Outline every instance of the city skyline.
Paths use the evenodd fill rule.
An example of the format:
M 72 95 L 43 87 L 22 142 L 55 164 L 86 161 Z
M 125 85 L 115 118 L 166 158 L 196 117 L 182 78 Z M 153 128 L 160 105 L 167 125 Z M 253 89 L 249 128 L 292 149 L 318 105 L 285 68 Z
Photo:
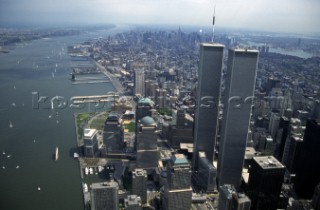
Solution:
M 33 0 L 29 1 L 21 0 L 12 1 L 4 0 L 0 0 L 0 17 L 1 21 L 0 25 L 11 24 L 51 24 L 55 25 L 64 24 L 91 24 L 96 23 L 133 24 L 153 24 L 196 25 L 200 31 L 202 27 L 211 26 L 214 4 L 216 7 L 216 19 L 215 24 L 217 28 L 222 27 L 277 32 L 287 32 L 304 34 L 315 33 L 319 34 L 320 30 L 317 26 L 317 22 L 320 18 L 320 2 L 315 0 L 302 1 L 294 0 L 269 1 L 263 0 L 258 1 L 250 0 L 242 1 L 230 0 L 226 1 L 218 0 L 213 1 L 207 0 L 197 0 L 161 1 L 157 0 L 151 1 L 142 0 L 132 1 L 123 0 L 119 1 L 109 0 L 108 1 L 96 0 L 89 1 L 85 0 L 76 1 L 72 0 L 65 1 L 59 0 L 55 1 L 45 0 L 47 1 Z

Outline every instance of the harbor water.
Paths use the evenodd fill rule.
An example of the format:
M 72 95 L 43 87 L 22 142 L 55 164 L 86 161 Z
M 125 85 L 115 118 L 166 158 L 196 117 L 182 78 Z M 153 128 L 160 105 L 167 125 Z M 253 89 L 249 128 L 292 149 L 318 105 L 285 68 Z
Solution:
M 70 98 L 74 96 L 105 94 L 110 91 L 115 91 L 111 83 L 83 84 L 73 85 L 70 79 L 72 61 L 67 52 L 67 47 L 74 44 L 81 43 L 89 39 L 106 36 L 130 29 L 126 26 L 117 26 L 111 29 L 85 33 L 75 36 L 55 37 L 47 39 L 41 39 L 19 45 L 9 53 L 0 55 L 0 190 L 0 210 L 18 210 L 22 209 L 41 210 L 77 210 L 84 209 L 82 193 L 82 188 L 78 162 L 73 158 L 73 154 L 76 150 L 76 140 L 74 118 L 74 112 L 94 111 L 92 107 L 86 106 L 79 110 L 70 108 Z M 50 99 L 56 96 L 63 97 L 66 106 L 62 109 L 47 109 L 44 102 L 40 101 L 39 108 L 35 107 L 34 96 L 36 92 L 41 96 L 46 96 Z M 59 158 L 56 162 L 54 158 L 56 146 L 59 148 Z

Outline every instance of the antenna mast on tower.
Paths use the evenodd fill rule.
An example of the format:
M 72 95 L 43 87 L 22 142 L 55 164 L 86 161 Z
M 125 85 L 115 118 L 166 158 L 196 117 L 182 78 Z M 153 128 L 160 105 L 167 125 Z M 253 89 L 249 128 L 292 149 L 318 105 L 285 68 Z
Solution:
M 212 25 L 213 23 L 212 30 L 212 42 L 214 42 L 215 33 L 214 35 L 215 30 L 214 26 L 215 24 L 215 4 L 214 6 L 214 11 L 213 16 L 213 20 Z

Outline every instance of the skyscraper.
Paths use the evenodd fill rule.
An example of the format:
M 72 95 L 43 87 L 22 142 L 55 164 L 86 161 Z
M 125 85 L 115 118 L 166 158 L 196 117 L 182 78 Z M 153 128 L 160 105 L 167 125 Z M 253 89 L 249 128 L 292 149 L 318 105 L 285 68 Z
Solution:
M 148 173 L 158 166 L 159 154 L 159 153 L 157 145 L 157 135 L 156 131 L 157 129 L 157 125 L 152 117 L 148 116 L 145 116 L 147 117 L 143 117 L 139 122 L 139 124 L 138 131 L 136 137 L 137 140 L 136 144 L 137 152 L 137 167 L 140 168 L 147 169 Z
M 206 156 L 212 165 L 213 160 L 218 118 L 220 90 L 221 80 L 221 75 L 223 63 L 223 54 L 224 46 L 220 44 L 206 43 L 202 43 L 200 46 L 200 58 L 197 95 L 197 104 L 195 117 L 194 136 L 194 148 L 193 169 L 197 171 L 198 155 L 199 151 L 201 152 L 205 152 Z
M 145 81 L 144 70 L 142 69 L 136 69 L 134 72 L 134 94 L 137 95 L 145 96 L 145 83 L 144 79 Z
M 98 150 L 97 134 L 97 130 L 95 129 L 84 129 L 84 153 L 86 157 L 94 157 L 96 154 Z
M 142 210 L 141 199 L 139 196 L 135 195 L 128 195 L 128 197 L 124 199 L 124 203 L 125 207 L 126 210 Z
M 101 210 L 105 209 L 112 210 L 118 210 L 118 183 L 117 183 L 113 181 L 112 182 L 94 183 L 90 186 L 91 188 L 91 209 L 94 210 Z
M 236 49 L 230 49 L 229 52 L 228 64 L 226 78 L 226 88 L 223 100 L 224 107 L 223 112 L 223 116 L 221 130 L 221 139 L 219 144 L 218 167 L 217 166 L 218 172 L 217 177 L 219 186 L 226 184 L 232 184 L 236 187 L 239 187 L 241 181 L 245 150 L 251 113 L 254 92 L 255 86 L 256 72 L 258 61 L 258 50 Z
M 152 110 L 154 106 L 154 102 L 151 99 L 147 98 L 141 98 L 138 102 L 136 106 L 136 123 L 144 117 L 147 116 L 152 116 L 151 108 Z
M 203 192 L 211 193 L 215 191 L 216 189 L 216 177 L 217 171 L 215 167 L 209 162 L 204 153 L 205 152 L 199 152 L 198 161 L 198 172 L 193 174 L 193 179 L 196 183 L 197 187 Z
M 319 151 L 320 145 L 320 122 L 313 120 L 307 120 L 306 128 L 301 147 L 300 153 L 296 167 L 296 178 L 294 182 L 294 189 L 298 195 L 302 198 L 307 199 L 311 199 L 316 186 L 320 181 L 320 169 L 319 171 L 320 155 Z
M 112 153 L 118 153 L 122 151 L 122 146 L 123 146 L 121 141 L 120 128 L 119 118 L 118 114 L 114 113 L 110 113 L 107 118 L 105 122 L 104 130 L 103 135 L 104 143 L 106 147 L 106 152 L 107 154 Z
M 320 182 L 315 188 L 314 193 L 312 199 L 312 204 L 315 210 L 320 210 Z
M 233 185 L 224 185 L 220 187 L 219 203 L 218 210 L 250 210 L 251 202 L 250 200 L 245 194 L 237 192 Z
M 253 157 L 253 158 L 249 172 L 248 194 L 252 202 L 252 210 L 258 209 L 273 210 L 277 209 L 277 205 L 280 195 L 282 185 L 285 172 L 285 167 L 277 159 L 272 156 L 266 156 L 262 157 Z
M 279 127 L 277 134 L 276 140 L 277 144 L 275 153 L 275 157 L 280 161 L 282 160 L 283 153 L 285 145 L 286 140 L 288 135 L 289 127 L 290 122 L 288 118 L 284 116 L 282 116 L 280 120 Z
M 145 204 L 147 201 L 147 173 L 145 170 L 141 169 L 135 169 L 132 173 L 132 193 L 136 195 L 140 196 L 142 204 Z
M 169 210 L 183 210 L 190 209 L 191 207 L 192 190 L 191 187 L 191 169 L 189 164 L 186 158 L 183 154 L 174 154 L 171 158 L 167 165 L 168 177 L 168 182 L 164 190 L 164 209 Z

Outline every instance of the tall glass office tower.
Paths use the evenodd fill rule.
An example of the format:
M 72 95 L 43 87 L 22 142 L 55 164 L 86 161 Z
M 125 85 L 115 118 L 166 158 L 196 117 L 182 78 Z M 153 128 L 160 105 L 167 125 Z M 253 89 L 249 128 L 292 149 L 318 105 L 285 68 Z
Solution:
M 244 157 L 249 125 L 255 86 L 256 72 L 258 61 L 258 50 L 236 49 L 230 49 L 229 54 L 226 78 L 226 87 L 224 96 L 222 101 L 224 105 L 223 114 L 223 118 L 221 128 L 221 139 L 219 144 L 218 167 L 218 172 L 217 177 L 219 186 L 226 184 L 231 184 L 236 187 L 240 187 Z
M 219 108 L 218 106 L 219 102 L 221 79 L 221 75 L 223 64 L 223 54 L 224 46 L 220 44 L 212 43 L 202 43 L 200 46 L 200 56 L 199 71 L 197 93 L 197 103 L 195 119 L 194 136 L 194 149 L 193 166 L 193 170 L 197 170 L 198 158 L 199 151 L 204 152 L 211 164 L 213 161 L 215 142 L 217 130 L 218 114 Z

